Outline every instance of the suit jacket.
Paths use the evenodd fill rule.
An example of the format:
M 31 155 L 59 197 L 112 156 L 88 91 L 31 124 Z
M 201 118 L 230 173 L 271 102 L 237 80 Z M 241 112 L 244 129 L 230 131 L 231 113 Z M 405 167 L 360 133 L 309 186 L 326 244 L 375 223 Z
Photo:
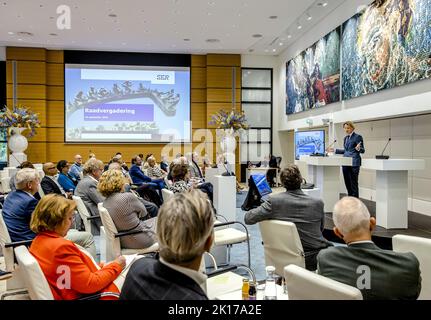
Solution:
M 152 179 L 144 174 L 140 167 L 135 164 L 133 165 L 132 165 L 129 171 L 130 176 L 134 184 L 138 185 L 142 185 L 144 183 L 150 182 L 153 180 Z
M 48 282 L 53 295 L 56 300 L 74 300 L 86 295 L 94 294 L 100 292 L 111 292 L 120 293 L 113 281 L 119 276 L 122 270 L 121 266 L 116 262 L 110 263 L 99 270 L 91 258 L 84 253 L 70 241 L 65 239 L 54 232 L 40 232 L 33 241 L 29 251 L 37 260 Z M 59 288 L 58 284 L 65 284 L 59 278 L 65 271 L 59 273 L 58 266 L 66 266 L 70 276 L 68 283 L 71 288 Z
M 91 177 L 87 175 L 79 182 L 75 190 L 74 194 L 77 196 L 81 197 L 81 198 L 87 209 L 92 216 L 99 215 L 98 206 L 97 208 L 98 203 L 103 202 L 105 198 L 103 197 L 97 189 L 97 181 Z M 92 228 L 92 234 L 94 232 L 98 233 L 101 225 L 101 220 L 92 220 L 92 224 L 96 229 Z
M 41 182 L 41 187 L 45 194 L 49 194 L 53 193 L 62 195 L 62 193 L 60 188 L 52 179 L 47 176 L 44 176 Z
M 189 165 L 189 167 L 190 177 L 195 178 L 203 178 L 203 176 L 201 170 L 196 162 L 192 160 Z
M 322 275 L 354 287 L 358 287 L 363 296 L 364 300 L 379 299 L 417 299 L 421 290 L 421 279 L 418 260 L 413 253 L 400 253 L 381 249 L 372 242 L 354 244 L 344 247 L 336 246 L 320 251 L 318 258 L 318 273 Z M 369 289 L 363 286 L 367 282 L 363 280 L 366 275 L 364 271 L 364 267 L 358 268 L 361 266 L 369 267 L 370 282 Z M 356 285 L 361 283 L 361 288 Z
M 38 200 L 22 190 L 18 190 L 13 192 L 9 193 L 3 205 L 2 214 L 11 238 L 13 242 L 33 239 L 36 235 L 30 228 L 30 224 L 31 216 L 38 202 Z
M 353 132 L 350 138 L 347 138 L 350 136 L 345 136 L 344 139 L 344 149 L 336 149 L 336 154 L 343 154 L 345 158 L 346 157 L 351 157 L 352 159 L 352 166 L 361 166 L 361 158 L 360 154 L 365 152 L 364 144 L 362 136 Z M 361 142 L 360 151 L 357 151 L 355 148 L 359 142 Z
M 192 279 L 180 272 L 176 271 L 157 260 L 152 258 L 141 258 L 133 263 L 128 273 L 121 291 L 120 299 L 123 300 L 208 300 L 207 296 L 199 285 Z
M 311 197 L 305 194 L 302 190 L 298 189 L 276 194 L 270 196 L 267 202 L 265 202 L 260 206 L 247 212 L 244 219 L 246 224 L 253 224 L 265 220 L 281 220 L 295 223 L 304 251 L 310 251 L 319 250 L 328 246 L 329 242 L 324 238 L 322 234 L 324 227 L 324 205 L 322 200 Z

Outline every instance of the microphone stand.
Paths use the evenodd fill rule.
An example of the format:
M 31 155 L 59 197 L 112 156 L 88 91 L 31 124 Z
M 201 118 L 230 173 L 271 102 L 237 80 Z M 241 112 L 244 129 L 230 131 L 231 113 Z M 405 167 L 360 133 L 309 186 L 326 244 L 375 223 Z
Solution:
M 332 144 L 328 147 L 328 149 L 332 147 L 332 146 L 338 141 L 335 139 Z M 325 156 L 328 156 L 328 152 L 325 152 Z
M 389 138 L 381 154 L 382 155 L 376 155 L 375 158 L 378 159 L 386 160 L 390 158 L 389 157 L 388 155 L 384 155 L 384 152 L 386 149 L 391 140 L 391 138 Z

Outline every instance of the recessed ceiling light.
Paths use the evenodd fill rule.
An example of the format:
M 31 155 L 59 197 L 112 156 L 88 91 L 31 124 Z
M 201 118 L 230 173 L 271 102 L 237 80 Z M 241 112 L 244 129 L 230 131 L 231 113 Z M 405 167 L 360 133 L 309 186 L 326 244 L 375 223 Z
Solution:
M 113 18 L 117 17 L 117 15 L 113 13 L 112 13 L 108 15 L 109 17 Z
M 14 32 L 9 31 L 8 34 L 10 35 L 14 35 Z
M 290 34 L 286 37 L 288 37 L 288 39 L 292 38 L 292 35 Z
M 183 41 L 187 41 L 186 42 L 191 40 L 188 38 L 184 38 Z
M 277 52 L 276 51 L 275 47 L 274 49 L 272 49 L 273 52 Z
M 18 41 L 22 41 L 24 39 L 18 38 Z
M 317 3 L 317 6 L 326 7 L 328 3 L 326 2 L 321 2 Z
M 283 46 L 283 42 L 281 42 L 280 41 L 279 46 Z
M 57 36 L 59 35 L 55 33 L 51 33 L 48 35 L 53 36 Z
M 297 29 L 300 30 L 302 29 L 302 25 L 298 23 L 297 25 Z
M 276 19 L 279 17 L 276 15 L 273 15 L 269 16 L 269 19 Z
M 312 16 L 308 13 L 307 14 L 307 21 L 308 21 L 312 20 Z
M 220 42 L 220 40 L 215 38 L 211 38 L 204 40 L 209 43 L 215 43 Z
M 261 38 L 262 36 L 262 34 L 253 34 L 252 37 L 255 38 Z

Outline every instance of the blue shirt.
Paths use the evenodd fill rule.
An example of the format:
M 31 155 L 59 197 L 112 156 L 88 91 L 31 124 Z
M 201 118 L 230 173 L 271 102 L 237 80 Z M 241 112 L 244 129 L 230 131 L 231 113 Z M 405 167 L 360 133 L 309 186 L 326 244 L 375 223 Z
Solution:
M 83 170 L 83 166 L 76 163 L 75 163 L 70 167 L 69 172 L 69 174 L 71 177 L 77 181 L 79 181 L 81 179 L 80 174 Z
M 76 187 L 73 182 L 69 177 L 62 173 L 60 173 L 57 180 L 65 192 L 70 192 L 68 191 L 74 192 L 74 191 Z

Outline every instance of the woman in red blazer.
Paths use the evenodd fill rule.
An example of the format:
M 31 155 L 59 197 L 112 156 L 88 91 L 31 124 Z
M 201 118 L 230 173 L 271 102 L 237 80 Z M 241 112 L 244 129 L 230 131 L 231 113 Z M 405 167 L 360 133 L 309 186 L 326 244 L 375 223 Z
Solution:
M 51 194 L 43 197 L 36 207 L 31 219 L 31 229 L 37 234 L 30 248 L 30 252 L 37 260 L 50 286 L 53 295 L 56 300 L 72 300 L 98 293 L 104 293 L 104 299 L 115 299 L 121 290 L 113 282 L 120 274 L 125 266 L 125 258 L 121 256 L 112 262 L 107 264 L 98 266 L 91 257 L 82 251 L 72 242 L 64 238 L 72 223 L 76 203 L 56 194 Z

